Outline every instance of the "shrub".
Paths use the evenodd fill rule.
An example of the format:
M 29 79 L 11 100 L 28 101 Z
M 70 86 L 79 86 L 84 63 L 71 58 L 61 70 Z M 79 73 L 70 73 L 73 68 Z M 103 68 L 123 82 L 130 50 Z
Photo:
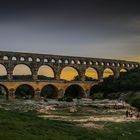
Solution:
M 70 97 L 66 97 L 65 101 L 68 102 L 73 102 L 73 99 Z
M 140 98 L 136 98 L 138 99 L 134 99 L 131 103 L 132 106 L 135 107 L 140 111 Z

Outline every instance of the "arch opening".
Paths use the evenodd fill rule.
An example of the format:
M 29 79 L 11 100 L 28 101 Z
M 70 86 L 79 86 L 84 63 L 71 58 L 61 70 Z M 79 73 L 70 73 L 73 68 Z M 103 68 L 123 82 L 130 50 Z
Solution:
M 129 70 L 123 68 L 123 69 L 120 70 L 120 73 L 125 73 Z
M 47 85 L 43 87 L 41 91 L 40 96 L 46 98 L 54 99 L 58 98 L 58 91 L 57 87 L 56 87 L 53 85 Z
M 75 80 L 73 81 L 78 81 L 79 80 L 79 76 L 78 72 L 75 68 L 68 66 L 64 68 L 63 68 L 60 75 L 60 79 L 70 81 Z
M 24 80 L 28 80 L 32 79 L 32 73 L 30 67 L 24 64 L 19 64 L 15 66 L 13 72 L 13 79 L 16 80 L 20 80 L 20 79 Z
M 114 73 L 112 69 L 108 68 L 106 68 L 103 73 L 103 78 L 107 78 L 111 76 L 114 76 Z
M 94 68 L 93 68 L 90 67 L 86 69 L 85 73 L 85 77 L 86 81 L 97 81 L 98 79 L 98 73 L 96 69 Z
M 8 98 L 8 90 L 4 85 L 0 84 L 0 98 L 6 98 L 4 97 Z
M 29 85 L 25 84 L 18 86 L 15 92 L 15 97 L 19 99 L 32 99 L 34 96 L 34 92 L 35 94 L 33 87 Z
M 54 79 L 54 71 L 50 66 L 46 65 L 42 65 L 38 70 L 38 79 L 43 80 L 50 80 Z
M 120 70 L 120 76 L 123 75 L 128 72 L 128 70 L 123 68 L 121 69 Z
M 85 93 L 83 88 L 81 86 L 77 85 L 70 85 L 66 90 L 64 95 L 65 97 L 76 98 L 84 98 L 85 97 Z
M 4 67 L 1 63 L 0 66 L 0 80 L 4 80 L 7 79 L 7 71 L 5 67 L 5 65 Z

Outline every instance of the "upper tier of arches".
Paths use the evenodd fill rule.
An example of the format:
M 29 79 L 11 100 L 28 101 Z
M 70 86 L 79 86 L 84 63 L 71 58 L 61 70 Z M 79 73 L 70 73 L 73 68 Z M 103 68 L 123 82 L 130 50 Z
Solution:
M 75 65 L 86 65 L 91 66 L 114 67 L 123 67 L 128 68 L 133 67 L 137 67 L 140 65 L 136 62 L 126 61 L 121 60 L 105 59 L 96 58 L 82 57 L 65 56 L 41 54 L 26 53 L 8 52 L 4 52 L 0 51 L 0 60 L 5 61 L 11 61 L 16 62 L 14 61 L 29 63 L 33 63 L 31 62 L 38 63 L 47 63 L 52 64 Z

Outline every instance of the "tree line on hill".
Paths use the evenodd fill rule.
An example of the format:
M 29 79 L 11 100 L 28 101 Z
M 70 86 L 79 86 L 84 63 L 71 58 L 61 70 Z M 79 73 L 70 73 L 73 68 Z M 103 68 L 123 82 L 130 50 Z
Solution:
M 124 96 L 124 100 L 131 104 L 132 105 L 140 109 L 140 68 L 136 68 L 124 73 L 125 72 L 120 73 L 120 76 L 117 78 L 112 77 L 114 76 L 107 77 L 109 78 L 104 78 L 103 82 L 100 83 L 92 88 L 91 92 L 91 96 L 93 99 L 98 98 L 102 98 L 117 99 L 121 97 L 123 95 L 127 95 L 125 96 Z

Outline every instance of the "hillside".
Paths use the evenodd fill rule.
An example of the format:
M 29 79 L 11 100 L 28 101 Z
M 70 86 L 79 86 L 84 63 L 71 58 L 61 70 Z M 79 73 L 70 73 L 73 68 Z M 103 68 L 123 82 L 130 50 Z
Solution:
M 125 73 L 121 73 L 119 77 L 117 78 L 113 78 L 115 77 L 111 76 L 107 78 L 105 78 L 103 82 L 96 86 L 92 89 L 92 93 L 91 95 L 94 99 L 95 97 L 95 95 L 98 96 L 100 95 L 101 98 L 118 99 L 122 99 L 134 106 L 140 109 L 140 68 L 135 68 L 137 69 L 134 69 Z

